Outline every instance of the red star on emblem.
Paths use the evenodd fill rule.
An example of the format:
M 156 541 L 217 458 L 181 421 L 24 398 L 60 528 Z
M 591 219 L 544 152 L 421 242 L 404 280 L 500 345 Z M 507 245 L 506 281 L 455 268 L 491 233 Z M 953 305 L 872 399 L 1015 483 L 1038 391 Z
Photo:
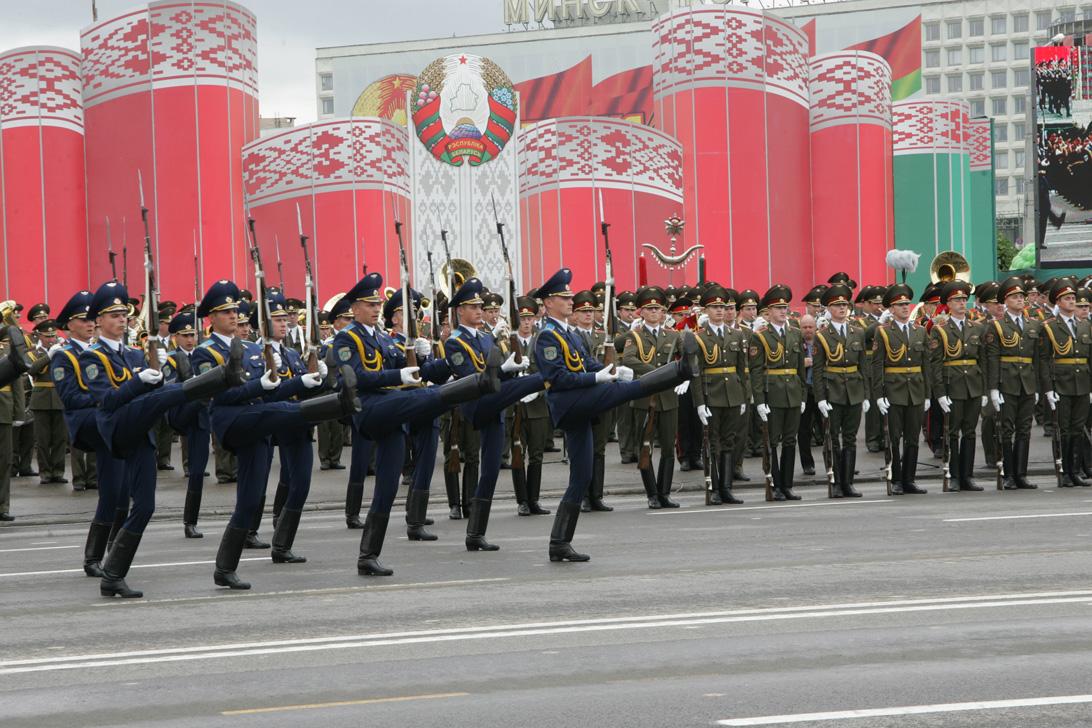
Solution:
M 465 64 L 467 63 L 467 59 L 465 55 L 459 58 L 460 65 L 461 64 Z

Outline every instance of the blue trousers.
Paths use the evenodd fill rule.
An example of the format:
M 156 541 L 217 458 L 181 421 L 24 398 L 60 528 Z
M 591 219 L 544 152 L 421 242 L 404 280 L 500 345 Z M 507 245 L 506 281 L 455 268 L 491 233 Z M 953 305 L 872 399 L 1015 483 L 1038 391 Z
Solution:
M 141 438 L 140 442 L 134 447 L 127 449 L 127 455 L 123 462 L 124 478 L 128 486 L 128 497 L 131 501 L 131 508 L 122 528 L 134 533 L 143 533 L 155 510 L 155 497 L 157 470 L 155 446 L 145 438 Z M 124 495 L 119 495 L 117 507 L 124 505 Z
M 139 449 L 137 443 L 143 446 L 144 441 L 152 441 L 152 433 L 161 418 L 172 408 L 184 403 L 187 399 L 180 384 L 165 384 L 141 395 L 106 416 L 113 426 L 112 439 L 111 443 L 115 451 L 126 455 L 129 449 Z
M 309 438 L 309 429 L 299 433 L 293 433 L 287 436 L 278 434 L 277 446 L 280 452 L 281 472 L 281 480 L 288 484 L 288 494 L 283 507 L 292 510 L 302 510 L 309 493 L 314 459 L 314 451 Z
M 501 383 L 501 388 L 498 392 L 486 395 L 478 399 L 460 406 L 460 411 L 466 422 L 470 422 L 475 429 L 479 429 L 492 422 L 501 418 L 503 411 L 524 397 L 544 389 L 544 381 L 541 374 L 536 373 L 531 375 L 506 380 Z
M 390 513 L 400 482 L 405 453 L 405 434 L 400 430 L 396 430 L 382 436 L 375 441 L 376 453 L 375 485 L 369 513 Z
M 352 427 L 350 431 L 351 437 L 351 452 L 348 479 L 349 483 L 363 483 L 366 479 L 375 444 L 372 440 L 365 437 L 356 427 Z
M 108 523 L 113 521 L 116 510 L 123 506 L 128 507 L 129 491 L 124 461 L 114 457 L 109 448 L 103 443 L 95 449 L 96 457 L 96 470 L 98 481 L 98 501 L 93 521 Z
M 353 416 L 353 427 L 364 435 L 377 443 L 393 432 L 403 436 L 402 424 L 418 425 L 428 424 L 449 408 L 442 400 L 435 386 L 423 388 L 406 390 L 388 390 L 367 393 L 360 395 L 361 411 Z
M 187 449 L 189 472 L 187 487 L 189 491 L 200 493 L 203 489 L 205 471 L 209 459 L 210 439 L 210 431 L 202 427 L 195 427 L 185 432 Z
M 415 454 L 413 475 L 411 489 L 428 491 L 434 470 L 438 447 L 439 427 L 439 421 L 434 419 L 430 424 L 416 425 L 410 429 Z

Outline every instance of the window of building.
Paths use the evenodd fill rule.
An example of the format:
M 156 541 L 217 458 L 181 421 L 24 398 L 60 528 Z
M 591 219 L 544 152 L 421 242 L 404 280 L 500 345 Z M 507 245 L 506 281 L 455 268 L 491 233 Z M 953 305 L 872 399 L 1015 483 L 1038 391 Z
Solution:
M 320 91 L 333 91 L 333 81 L 332 74 L 328 73 L 323 73 L 319 75 L 320 87 Z
M 925 82 L 925 90 L 927 94 L 935 95 L 940 93 L 940 77 L 926 77 Z
M 936 22 L 932 22 L 930 23 L 926 23 L 924 27 L 925 33 L 925 39 L 927 42 L 940 40 L 940 25 Z M 1047 25 L 1049 28 L 1049 19 Z
M 1007 17 L 1002 15 L 1003 16 L 995 16 L 991 17 L 991 35 L 1003 35 L 1007 33 Z
M 984 35 L 984 19 L 980 17 L 978 18 L 972 18 L 968 19 L 968 37 L 979 37 Z
M 1020 169 L 1024 168 L 1025 164 L 1025 150 L 1018 149 L 1014 151 L 1014 169 Z
M 1003 43 L 991 44 L 991 60 L 995 62 L 1002 62 L 1007 60 L 1007 44 Z
M 968 48 L 969 57 L 968 62 L 972 64 L 980 64 L 984 62 L 985 59 L 984 46 L 973 46 Z
M 1017 41 L 1012 43 L 1013 51 L 1013 61 L 1019 61 L 1029 59 L 1029 45 L 1027 41 Z
M 1027 13 L 1022 13 L 1013 15 L 1013 31 L 1017 33 L 1026 33 L 1029 29 L 1029 17 Z
M 993 116 L 1007 115 L 1007 97 L 995 97 L 991 99 L 991 112 Z
M 1017 115 L 1022 115 L 1026 113 L 1026 96 L 1019 94 L 1013 97 L 1014 105 L 1013 113 Z
M 326 115 L 334 113 L 334 100 L 331 98 L 323 98 L 321 100 L 322 114 Z
M 962 74 L 950 74 L 946 77 L 947 83 L 947 89 L 948 93 L 961 93 L 963 88 L 962 79 Z
M 994 141 L 998 143 L 1007 142 L 1008 138 L 1008 125 L 1004 123 L 994 123 Z
M 1022 177 L 1015 178 L 1016 186 L 1016 194 L 1020 196 L 1024 195 L 1025 191 L 1025 179 Z
M 1000 170 L 1008 169 L 1008 152 L 1004 150 L 994 152 L 994 168 Z
M 1007 87 L 1007 70 L 1003 69 L 998 70 L 993 70 L 990 72 L 991 80 L 991 89 L 1001 89 Z
M 962 62 L 962 49 L 959 47 L 947 48 L 947 65 L 951 66 L 960 65 Z
M 969 103 L 971 111 L 970 114 L 973 117 L 980 117 L 985 116 L 985 100 L 981 98 L 971 99 Z
M 968 73 L 969 90 L 974 91 L 980 91 L 984 89 L 984 73 L 980 72 Z
M 938 68 L 940 65 L 940 51 L 935 49 L 925 51 L 925 68 Z
M 1074 22 L 1075 18 L 1075 8 L 1065 8 L 1063 9 L 1059 9 L 1059 20 L 1064 23 Z
M 962 33 L 962 20 L 950 20 L 946 22 L 946 35 L 947 39 L 957 39 L 961 37 Z
M 1029 85 L 1029 69 L 1025 68 L 1014 69 L 1014 85 L 1018 87 L 1025 87 Z
M 1012 126 L 1013 128 L 1013 141 L 1018 142 L 1023 142 L 1025 139 L 1025 122 L 1014 122 Z
M 995 192 L 997 196 L 1008 196 L 1009 191 L 1008 179 L 1007 177 L 1001 178 L 1000 177 L 995 180 Z
M 1051 24 L 1051 19 L 1052 15 L 1050 10 L 1038 11 L 1035 13 L 1036 23 L 1036 31 L 1049 31 Z

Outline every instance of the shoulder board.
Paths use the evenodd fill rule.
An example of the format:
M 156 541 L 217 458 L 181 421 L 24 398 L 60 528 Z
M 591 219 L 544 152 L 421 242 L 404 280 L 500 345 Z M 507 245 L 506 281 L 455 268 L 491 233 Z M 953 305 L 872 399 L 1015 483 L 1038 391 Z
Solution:
M 200 348 L 205 348 L 213 346 L 213 338 L 208 338 L 201 342 L 198 346 Z
M 458 338 L 462 332 L 460 328 L 455 328 L 450 332 L 449 337 L 450 338 Z
M 99 342 L 95 342 L 95 343 L 91 345 L 88 349 L 89 350 L 95 351 L 99 351 L 103 348 L 101 343 Z

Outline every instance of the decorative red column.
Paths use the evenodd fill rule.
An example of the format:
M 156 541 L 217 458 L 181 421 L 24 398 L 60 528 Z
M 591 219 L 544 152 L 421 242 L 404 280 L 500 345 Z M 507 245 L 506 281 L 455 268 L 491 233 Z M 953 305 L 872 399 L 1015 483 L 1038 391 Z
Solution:
M 196 235 L 203 288 L 215 278 L 228 277 L 247 287 L 253 283 L 247 253 L 242 190 L 241 148 L 258 135 L 258 118 L 255 16 L 240 5 L 224 0 L 185 2 L 166 0 L 93 25 L 81 33 L 87 144 L 88 211 L 92 281 L 97 282 L 109 277 L 105 220 L 110 218 L 114 251 L 128 245 L 130 293 L 143 294 L 141 263 L 143 232 L 139 214 L 138 169 L 143 177 L 162 297 L 188 301 L 193 297 L 194 272 L 190 264 Z
M 709 279 L 739 287 L 763 288 L 775 282 L 789 284 L 798 295 L 812 285 L 807 39 L 804 32 L 770 13 L 746 8 L 698 6 L 662 16 L 653 24 L 655 124 L 680 141 L 683 152 L 685 215 L 688 241 L 705 244 Z
M 604 117 L 563 117 L 532 124 L 519 132 L 519 176 L 523 289 L 539 285 L 562 265 L 573 269 L 573 289 L 587 288 L 605 276 L 604 252 L 599 223 L 605 218 L 608 223 L 617 289 L 634 289 L 638 279 L 638 260 L 644 243 L 653 243 L 666 252 L 663 220 L 682 211 L 682 154 L 679 143 L 666 134 L 646 126 Z M 688 266 L 672 273 L 675 284 L 692 283 L 697 279 L 697 256 L 691 256 Z M 650 283 L 668 284 L 668 270 L 649 263 Z
M 843 51 L 814 57 L 810 62 L 812 215 L 814 276 L 817 281 L 825 281 L 835 272 L 844 271 L 861 284 L 883 284 L 891 281 L 893 273 L 885 264 L 885 253 L 894 247 L 894 236 L 890 67 L 882 57 L 865 51 Z
M 84 127 L 79 54 L 64 48 L 30 47 L 11 50 L 0 55 L 0 254 L 0 284 L 4 299 L 15 299 L 27 305 L 52 298 L 55 304 L 88 283 L 84 163 Z
M 243 151 L 244 186 L 259 233 L 259 241 L 271 282 L 277 283 L 274 242 L 279 242 L 288 294 L 303 297 L 304 267 L 297 226 L 297 205 L 300 211 L 304 233 L 309 236 L 309 250 L 321 304 L 336 293 L 345 291 L 359 280 L 365 264 L 369 272 L 380 272 L 389 286 L 400 285 L 398 241 L 394 229 L 395 216 L 404 224 L 403 235 L 412 272 L 412 230 L 410 216 L 408 129 L 383 119 L 354 118 L 314 123 L 265 137 L 246 146 Z M 416 289 L 428 292 L 428 281 L 414 280 Z

